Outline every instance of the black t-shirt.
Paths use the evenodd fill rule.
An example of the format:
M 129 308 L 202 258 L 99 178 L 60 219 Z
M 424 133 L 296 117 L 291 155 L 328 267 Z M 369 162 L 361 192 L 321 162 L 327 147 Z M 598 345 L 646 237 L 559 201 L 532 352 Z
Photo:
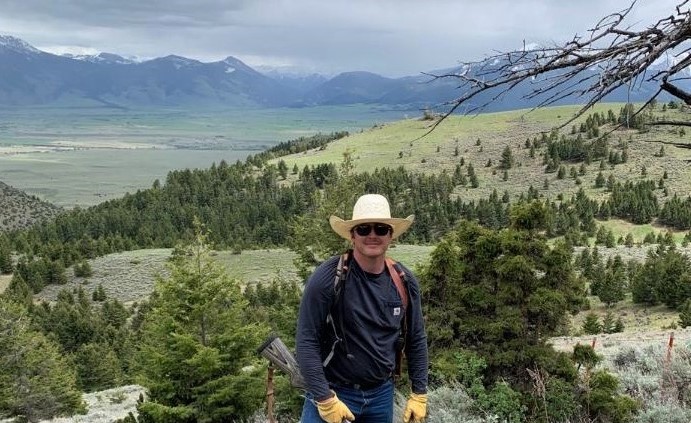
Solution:
M 334 310 L 333 316 L 336 322 L 337 332 L 344 339 L 337 346 L 333 357 L 325 368 L 321 364 L 331 350 L 334 334 L 333 328 L 325 323 L 334 299 L 334 278 L 339 257 L 332 257 L 317 268 L 306 284 L 299 312 L 296 344 L 298 363 L 309 390 L 317 399 L 329 396 L 328 382 L 370 385 L 385 381 L 394 371 L 396 346 L 400 334 L 401 320 L 405 316 L 408 320 L 406 351 L 409 375 L 415 392 L 426 393 L 427 375 L 427 345 L 421 311 L 419 289 L 417 281 L 409 270 L 404 267 L 410 304 L 407 313 L 393 281 L 386 270 L 380 274 L 367 273 L 360 268 L 355 259 L 352 258 L 339 303 L 340 311 Z

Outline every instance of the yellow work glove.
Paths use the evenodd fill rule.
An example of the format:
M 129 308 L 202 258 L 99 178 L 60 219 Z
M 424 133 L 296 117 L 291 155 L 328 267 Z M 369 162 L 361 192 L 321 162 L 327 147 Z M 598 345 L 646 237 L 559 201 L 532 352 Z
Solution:
M 404 423 L 415 422 L 423 422 L 426 416 L 427 402 L 427 394 L 420 394 L 412 393 L 409 398 L 406 405 L 404 412 Z
M 324 401 L 317 401 L 318 412 L 323 420 L 328 423 L 342 423 L 344 419 L 352 422 L 355 418 L 353 414 L 343 402 L 339 400 L 334 391 L 331 392 L 335 395 L 334 396 Z

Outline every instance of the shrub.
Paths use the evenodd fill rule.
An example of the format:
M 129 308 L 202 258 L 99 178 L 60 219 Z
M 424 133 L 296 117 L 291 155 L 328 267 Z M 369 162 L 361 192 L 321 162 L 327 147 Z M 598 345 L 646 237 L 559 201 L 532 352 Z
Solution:
M 620 382 L 615 376 L 604 371 L 595 371 L 589 381 L 589 390 L 584 397 L 584 402 L 590 412 L 590 416 L 598 421 L 617 423 L 622 423 L 631 421 L 635 413 L 640 407 L 640 403 L 627 395 L 620 395 L 616 393 Z
M 429 407 L 426 423 L 455 423 L 459 422 L 470 423 L 488 423 L 497 421 L 495 416 L 488 415 L 480 416 L 473 401 L 462 387 L 454 384 L 451 384 L 428 391 L 428 400 L 430 404 L 434 404 L 434 407 Z M 398 393 L 394 401 L 396 402 L 394 410 L 395 416 L 393 421 L 397 422 L 402 421 L 402 412 L 406 402 L 407 398 Z
M 583 331 L 587 334 L 598 334 L 602 332 L 602 326 L 597 315 L 591 312 L 586 315 L 586 317 L 582 327 Z
M 84 260 L 79 263 L 76 263 L 73 267 L 74 276 L 77 277 L 85 277 L 83 278 L 89 277 L 93 275 L 93 270 L 88 261 Z

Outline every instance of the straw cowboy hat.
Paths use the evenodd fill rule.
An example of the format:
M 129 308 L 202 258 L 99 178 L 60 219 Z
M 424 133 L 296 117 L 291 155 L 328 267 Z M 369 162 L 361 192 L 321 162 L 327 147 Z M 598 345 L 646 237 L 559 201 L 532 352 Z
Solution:
M 392 218 L 390 212 L 390 207 L 388 201 L 384 196 L 377 194 L 365 194 L 358 198 L 354 206 L 351 220 L 344 220 L 336 216 L 331 216 L 329 220 L 332 229 L 339 235 L 347 240 L 351 240 L 351 231 L 355 226 L 366 223 L 383 223 L 389 225 L 393 228 L 392 240 L 403 234 L 411 225 L 414 219 L 414 215 L 410 215 L 404 219 L 402 218 Z

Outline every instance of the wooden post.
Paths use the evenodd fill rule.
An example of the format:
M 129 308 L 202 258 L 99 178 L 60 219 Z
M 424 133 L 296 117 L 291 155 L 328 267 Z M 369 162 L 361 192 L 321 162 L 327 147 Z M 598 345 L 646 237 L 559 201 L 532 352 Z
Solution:
M 591 346 L 594 350 L 596 343 L 597 337 L 594 337 L 591 344 Z
M 671 363 L 672 352 L 674 341 L 674 332 L 671 332 L 670 335 L 667 348 L 666 362 L 669 366 L 670 361 Z
M 671 391 L 674 386 L 673 382 L 673 378 L 670 373 L 670 369 L 672 356 L 672 352 L 674 341 L 674 332 L 671 332 L 667 346 L 667 350 L 665 359 L 663 365 L 663 370 L 661 382 L 661 392 L 663 397 L 665 398 L 674 394 Z
M 270 362 L 267 371 L 267 415 L 269 423 L 276 423 L 274 415 L 274 403 L 275 399 L 274 394 L 274 386 L 273 382 L 274 368 Z

